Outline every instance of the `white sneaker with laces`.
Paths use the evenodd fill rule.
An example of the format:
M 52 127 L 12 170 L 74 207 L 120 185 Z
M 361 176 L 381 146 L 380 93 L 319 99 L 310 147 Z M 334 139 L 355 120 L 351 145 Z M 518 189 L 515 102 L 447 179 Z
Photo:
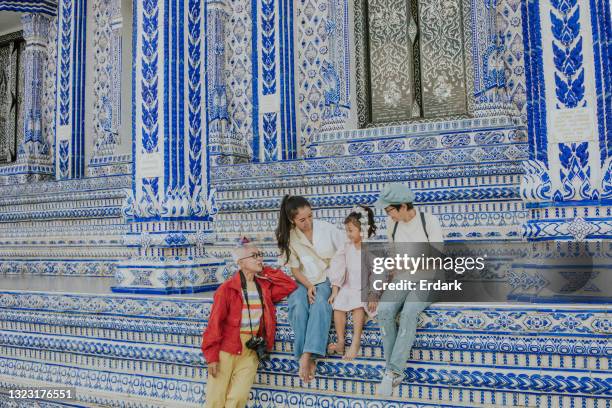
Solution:
M 378 393 L 383 396 L 388 397 L 392 396 L 393 390 L 403 379 L 404 375 L 395 374 L 394 372 L 387 370 L 383 376 L 381 383 L 379 384 Z

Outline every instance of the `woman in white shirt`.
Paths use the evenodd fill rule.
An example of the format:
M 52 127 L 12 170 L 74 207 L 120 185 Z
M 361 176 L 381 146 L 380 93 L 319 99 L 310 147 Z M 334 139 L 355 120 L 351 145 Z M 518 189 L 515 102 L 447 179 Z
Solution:
M 339 248 L 344 246 L 345 234 L 327 221 L 314 220 L 311 204 L 304 197 L 286 195 L 282 200 L 276 234 L 278 245 L 285 264 L 291 268 L 291 272 L 298 283 L 298 289 L 289 296 L 289 320 L 295 334 L 294 345 L 294 357 L 299 360 L 299 377 L 306 382 L 310 382 L 314 377 L 316 369 L 316 358 L 325 356 L 332 315 L 332 307 L 328 302 L 331 292 L 331 286 L 326 274 L 331 259 Z

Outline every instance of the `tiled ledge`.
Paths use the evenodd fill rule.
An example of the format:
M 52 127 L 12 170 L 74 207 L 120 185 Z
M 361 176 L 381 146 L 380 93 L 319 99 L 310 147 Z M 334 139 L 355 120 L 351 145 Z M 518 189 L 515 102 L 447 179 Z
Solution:
M 561 335 L 576 336 L 603 336 L 612 334 L 612 317 L 607 306 L 601 305 L 506 303 L 474 304 L 439 303 L 433 305 L 420 315 L 419 329 L 427 331 L 439 331 L 450 330 L 464 333 Z M 107 293 L 89 294 L 85 285 L 79 294 L 46 291 L 6 290 L 0 291 L 0 308 L 27 310 L 38 310 L 52 312 L 71 312 L 109 316 L 126 317 L 139 316 L 143 317 L 188 320 L 206 322 L 212 303 L 212 293 L 203 293 L 198 296 L 151 296 L 123 295 Z M 281 303 L 277 308 L 278 324 L 288 325 L 288 308 L 286 303 Z M 78 287 L 77 283 L 71 283 L 72 287 Z
M 440 120 L 424 122 L 418 122 L 392 126 L 385 126 L 351 130 L 322 132 L 314 136 L 312 140 L 312 144 L 319 144 L 342 141 L 354 141 L 373 138 L 397 137 L 409 134 L 416 136 L 444 132 L 453 132 L 465 130 L 484 130 L 490 128 L 498 128 L 515 127 L 520 126 L 520 121 L 516 118 L 505 116 L 498 116 L 494 117 L 474 118 L 466 118 L 450 120 Z
M 57 181 L 47 181 L 17 185 L 0 186 L 0 197 L 7 199 L 11 197 L 21 198 L 25 196 L 39 196 L 51 194 L 65 194 L 67 193 L 74 194 L 106 189 L 113 190 L 124 188 L 131 188 L 131 176 L 115 176 L 77 179 Z

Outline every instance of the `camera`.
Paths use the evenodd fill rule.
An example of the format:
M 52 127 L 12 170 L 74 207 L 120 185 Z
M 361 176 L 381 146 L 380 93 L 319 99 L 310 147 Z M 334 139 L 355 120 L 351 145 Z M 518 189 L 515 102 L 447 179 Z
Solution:
M 246 342 L 246 346 L 250 349 L 255 351 L 259 360 L 267 360 L 271 357 L 267 350 L 265 338 L 257 336 L 254 336 Z

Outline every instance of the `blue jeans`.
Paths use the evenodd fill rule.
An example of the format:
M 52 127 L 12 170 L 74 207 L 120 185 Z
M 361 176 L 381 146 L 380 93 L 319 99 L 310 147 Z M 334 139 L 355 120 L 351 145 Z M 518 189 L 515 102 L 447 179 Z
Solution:
M 326 353 L 327 343 L 331 325 L 332 311 L 332 307 L 328 302 L 331 292 L 331 286 L 329 280 L 314 286 L 316 290 L 315 302 L 309 305 L 306 287 L 299 283 L 297 289 L 288 297 L 289 313 L 289 322 L 295 334 L 294 344 L 293 345 L 295 358 L 299 359 L 304 352 L 312 353 L 314 357 L 324 357 Z
M 432 303 L 427 301 L 422 301 L 422 296 L 418 296 L 416 292 L 405 291 L 402 294 L 386 292 L 381 298 L 377 310 L 377 318 L 380 327 L 384 353 L 387 369 L 396 373 L 403 373 L 416 337 L 417 320 L 419 313 L 426 309 Z M 399 333 L 396 318 L 398 313 L 400 313 L 399 324 Z

